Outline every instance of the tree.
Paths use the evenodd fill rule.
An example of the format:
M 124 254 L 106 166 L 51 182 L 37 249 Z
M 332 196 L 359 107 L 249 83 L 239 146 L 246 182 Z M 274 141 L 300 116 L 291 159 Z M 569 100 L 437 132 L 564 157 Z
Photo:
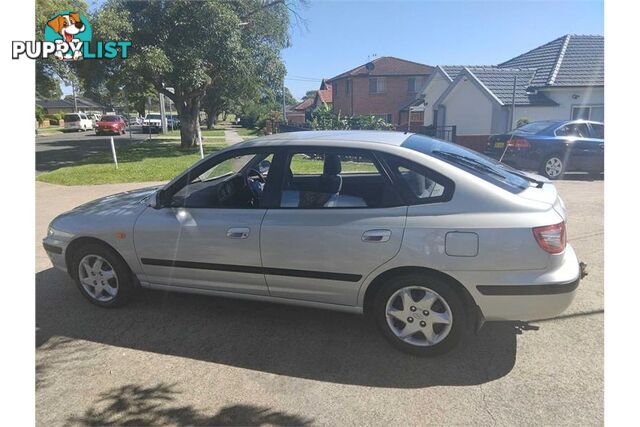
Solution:
M 181 145 L 187 147 L 197 143 L 201 102 L 208 90 L 224 87 L 227 81 L 238 76 L 246 79 L 252 76 L 266 75 L 263 80 L 282 79 L 284 68 L 279 57 L 280 50 L 288 45 L 288 4 L 283 0 L 262 1 L 258 0 L 247 0 L 230 2 L 219 0 L 208 0 L 193 2 L 183 0 L 146 2 L 136 1 L 108 0 L 94 17 L 94 33 L 111 40 L 123 39 L 132 41 L 129 59 L 110 61 L 112 66 L 117 64 L 118 71 L 137 75 L 173 101 L 181 119 Z
M 316 95 L 317 90 L 310 90 L 306 92 L 302 99 L 303 100 L 310 99 L 314 99 Z

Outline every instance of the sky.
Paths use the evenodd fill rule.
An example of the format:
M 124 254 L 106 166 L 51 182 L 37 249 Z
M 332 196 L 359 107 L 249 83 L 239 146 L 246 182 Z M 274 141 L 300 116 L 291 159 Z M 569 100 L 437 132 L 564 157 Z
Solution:
M 595 0 L 563 1 L 544 0 L 526 1 L 521 0 L 499 1 L 473 0 L 423 1 L 381 0 L 370 1 L 352 0 L 309 0 L 308 6 L 297 8 L 306 25 L 297 25 L 292 17 L 291 46 L 281 52 L 287 69 L 286 85 L 298 100 L 309 90 L 317 89 L 322 78 L 329 78 L 369 61 L 376 56 L 393 56 L 429 65 L 488 65 L 502 62 L 565 34 L 604 34 L 604 2 Z M 71 93 L 71 87 L 63 87 L 64 94 Z M 92 8 L 101 3 L 93 1 Z
M 367 62 L 374 56 L 393 56 L 429 65 L 484 65 L 497 64 L 566 34 L 604 34 L 604 7 L 602 1 L 542 1 L 463 1 L 459 0 L 449 1 L 311 1 L 308 7 L 298 10 L 308 25 L 306 29 L 294 25 L 291 31 L 291 47 L 281 52 L 288 74 L 285 83 L 298 100 L 309 90 L 317 89 L 321 78 L 329 78 Z

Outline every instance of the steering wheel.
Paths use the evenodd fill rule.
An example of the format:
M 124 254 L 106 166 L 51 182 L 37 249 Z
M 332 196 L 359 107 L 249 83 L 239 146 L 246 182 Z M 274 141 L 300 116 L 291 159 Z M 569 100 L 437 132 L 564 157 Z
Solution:
M 250 190 L 253 197 L 256 201 L 260 198 L 261 194 L 257 189 L 252 178 L 254 176 L 259 183 L 265 184 L 266 182 L 264 175 L 257 169 L 252 168 L 247 172 L 246 177 L 246 185 Z

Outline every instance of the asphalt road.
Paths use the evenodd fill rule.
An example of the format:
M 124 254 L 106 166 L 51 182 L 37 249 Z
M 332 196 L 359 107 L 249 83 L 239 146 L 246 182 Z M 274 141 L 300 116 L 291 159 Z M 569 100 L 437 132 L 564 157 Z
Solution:
M 72 165 L 90 156 L 100 152 L 108 152 L 111 150 L 110 145 L 110 136 L 97 136 L 94 131 L 88 131 L 86 132 L 76 132 L 36 136 L 36 174 L 51 171 L 63 167 Z M 143 141 L 149 138 L 149 134 L 142 134 L 139 128 L 134 130 L 132 134 L 114 136 L 117 146 L 121 146 Z M 157 133 L 151 136 L 157 138 Z
M 125 308 L 110 310 L 98 309 L 84 300 L 66 275 L 53 269 L 39 243 L 49 220 L 62 211 L 98 196 L 132 188 L 136 185 L 111 185 L 87 187 L 60 187 L 37 182 L 36 367 L 36 413 L 38 425 L 84 424 L 257 425 L 263 424 L 388 425 L 461 424 L 492 425 L 602 425 L 603 414 L 603 181 L 567 181 L 557 183 L 569 211 L 568 236 L 581 260 L 588 262 L 590 274 L 582 282 L 574 304 L 557 319 L 524 323 L 488 323 L 469 345 L 439 359 L 419 359 L 395 351 L 359 316 L 255 302 L 147 291 Z

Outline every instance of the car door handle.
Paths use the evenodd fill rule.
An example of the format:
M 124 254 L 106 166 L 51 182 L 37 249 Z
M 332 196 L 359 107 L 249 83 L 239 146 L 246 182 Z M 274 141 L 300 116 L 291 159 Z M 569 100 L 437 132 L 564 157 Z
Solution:
M 604 150 L 604 144 L 602 143 L 603 144 L 599 144 L 599 148 L 603 150 Z
M 369 230 L 364 232 L 362 236 L 362 241 L 367 242 L 385 242 L 389 240 L 391 235 L 391 230 L 385 229 L 378 229 L 376 230 Z
M 237 228 L 230 228 L 228 229 L 226 234 L 227 238 L 238 239 L 245 239 L 249 236 L 250 230 L 249 228 L 243 227 L 239 227 Z

